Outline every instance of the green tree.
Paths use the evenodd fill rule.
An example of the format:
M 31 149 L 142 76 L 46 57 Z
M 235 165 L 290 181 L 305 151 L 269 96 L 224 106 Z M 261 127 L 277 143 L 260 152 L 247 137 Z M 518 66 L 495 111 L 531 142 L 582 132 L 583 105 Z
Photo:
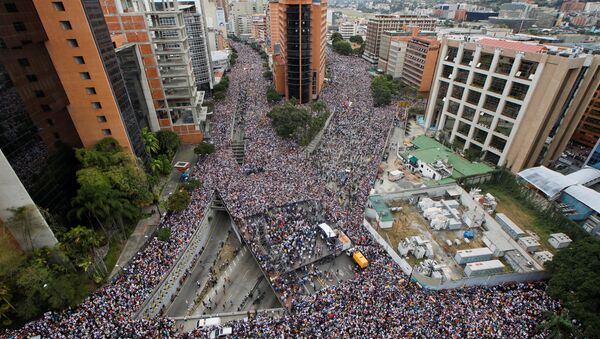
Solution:
M 68 259 L 84 272 L 87 272 L 90 266 L 98 259 L 95 253 L 95 249 L 100 246 L 101 240 L 93 230 L 82 226 L 77 226 L 65 233 L 60 244 L 61 249 Z
M 223 91 L 214 91 L 213 96 L 216 101 L 217 101 L 221 100 L 225 98 L 225 92 Z
M 170 173 L 171 171 L 171 162 L 167 156 L 162 154 L 157 157 L 158 158 L 152 159 L 151 158 L 150 166 L 152 173 L 166 175 Z
M 339 33 L 338 32 L 334 32 L 331 36 L 331 40 L 333 44 L 338 41 L 344 40 L 342 35 Z
M 289 101 L 282 105 L 275 106 L 268 114 L 272 121 L 272 125 L 278 135 L 284 138 L 291 138 L 296 137 L 303 132 L 307 124 L 310 120 L 310 114 L 306 109 L 296 106 L 293 102 Z
M 389 77 L 384 76 L 380 76 L 373 79 L 371 85 L 371 89 L 373 94 L 374 104 L 377 107 L 385 106 L 390 104 L 393 96 L 398 92 L 398 88 L 397 84 L 392 81 Z
M 550 295 L 561 300 L 564 305 L 569 309 L 572 316 L 583 324 L 583 335 L 587 337 L 600 337 L 600 293 L 600 241 L 591 237 L 587 237 L 581 240 L 575 241 L 568 248 L 562 249 L 555 255 L 552 261 L 546 264 L 546 268 L 552 274 L 547 288 Z
M 189 193 L 184 189 L 180 189 L 169 196 L 166 203 L 166 208 L 170 211 L 177 212 L 181 212 L 185 210 L 188 206 L 191 200 Z
M 263 77 L 266 79 L 272 79 L 273 74 L 272 73 L 270 70 L 267 70 L 263 72 Z
M 268 87 L 267 90 L 267 100 L 272 103 L 275 103 L 280 101 L 281 99 L 281 95 L 272 87 Z
M 201 187 L 201 182 L 197 179 L 190 179 L 183 185 L 186 190 L 186 191 L 191 192 L 200 187 Z
M 10 313 L 14 311 L 15 307 L 11 303 L 12 294 L 8 286 L 4 284 L 0 283 L 0 318 L 2 318 L 2 323 L 4 326 L 8 326 L 12 323 L 13 319 L 11 318 Z
M 334 51 L 340 54 L 345 55 L 349 55 L 353 52 L 351 44 L 349 42 L 342 40 L 338 40 L 333 43 L 333 47 Z
M 567 311 L 562 311 L 564 313 L 558 314 L 548 311 L 544 313 L 544 320 L 540 323 L 536 329 L 536 332 L 540 334 L 544 334 L 546 338 L 556 339 L 571 338 L 578 332 L 577 328 L 570 318 Z
M 142 138 L 144 142 L 146 149 L 146 150 L 150 156 L 152 156 L 158 153 L 160 149 L 159 141 L 158 140 L 155 134 L 156 133 L 151 132 L 146 126 L 142 130 Z
M 169 228 L 163 227 L 165 228 L 161 228 L 157 233 L 157 236 L 158 240 L 163 241 L 168 241 L 171 235 L 171 231 Z
M 168 159 L 172 159 L 181 144 L 181 141 L 179 137 L 175 132 L 167 130 L 163 130 L 156 132 L 156 137 L 158 141 L 160 149 L 159 153 L 166 155 Z
M 363 37 L 359 35 L 355 35 L 351 37 L 350 37 L 349 41 L 355 43 L 362 45 L 364 42 Z
M 205 155 L 212 154 L 215 150 L 215 146 L 212 144 L 205 142 L 200 143 L 202 144 L 197 145 L 194 149 L 194 153 L 200 155 Z

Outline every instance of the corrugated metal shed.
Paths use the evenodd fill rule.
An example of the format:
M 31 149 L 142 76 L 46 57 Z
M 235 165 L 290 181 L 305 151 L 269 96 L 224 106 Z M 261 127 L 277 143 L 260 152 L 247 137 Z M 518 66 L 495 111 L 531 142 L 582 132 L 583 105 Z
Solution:
M 582 185 L 574 185 L 576 186 L 571 186 L 565 189 L 565 194 L 566 193 L 576 199 L 596 212 L 600 214 L 600 193 L 594 190 L 589 188 Z

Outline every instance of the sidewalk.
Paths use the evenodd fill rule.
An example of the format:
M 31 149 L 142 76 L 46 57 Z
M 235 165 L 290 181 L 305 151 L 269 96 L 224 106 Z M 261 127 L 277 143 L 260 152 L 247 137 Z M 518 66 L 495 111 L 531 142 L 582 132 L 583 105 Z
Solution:
M 153 213 L 149 217 L 139 221 L 134 230 L 128 239 L 116 263 L 109 276 L 109 280 L 118 273 L 133 257 L 146 242 L 158 226 L 160 219 L 155 207 L 153 206 L 148 206 L 143 209 L 143 213 Z M 179 161 L 185 161 L 190 163 L 190 170 L 195 165 L 197 158 L 193 151 L 195 145 L 182 145 L 178 151 L 174 158 L 173 164 Z M 171 173 L 161 192 L 160 199 L 162 201 L 167 199 L 176 189 L 180 178 L 180 174 L 177 170 L 173 168 Z

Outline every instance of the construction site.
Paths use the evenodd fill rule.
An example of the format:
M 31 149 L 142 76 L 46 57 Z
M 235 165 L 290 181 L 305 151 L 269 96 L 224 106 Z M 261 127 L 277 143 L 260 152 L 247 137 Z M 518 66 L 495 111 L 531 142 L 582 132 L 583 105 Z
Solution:
M 544 242 L 534 233 L 515 223 L 504 214 L 496 211 L 497 203 L 495 197 L 476 188 L 467 192 L 458 185 L 450 185 L 436 189 L 430 188 L 416 189 L 403 193 L 371 196 L 366 218 L 398 256 L 410 265 L 412 278 L 426 285 L 440 285 L 446 283 L 483 277 L 504 276 L 517 276 L 537 272 L 544 272 L 544 264 L 551 260 L 556 249 L 567 247 L 571 240 L 562 233 L 553 234 L 548 242 Z

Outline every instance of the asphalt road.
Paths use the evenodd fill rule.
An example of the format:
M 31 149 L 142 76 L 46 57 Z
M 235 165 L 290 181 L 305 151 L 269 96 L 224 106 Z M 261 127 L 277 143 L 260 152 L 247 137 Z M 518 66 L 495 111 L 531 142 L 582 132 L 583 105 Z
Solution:
M 192 269 L 192 273 L 188 277 L 174 301 L 170 305 L 165 314 L 170 317 L 186 316 L 188 308 L 192 305 L 196 293 L 199 288 L 197 284 L 198 280 L 203 287 L 208 278 L 211 265 L 217 256 L 220 250 L 220 243 L 225 241 L 231 226 L 230 217 L 225 213 L 219 212 L 212 221 L 210 227 L 206 227 L 206 231 L 210 232 L 210 238 L 205 249 Z

